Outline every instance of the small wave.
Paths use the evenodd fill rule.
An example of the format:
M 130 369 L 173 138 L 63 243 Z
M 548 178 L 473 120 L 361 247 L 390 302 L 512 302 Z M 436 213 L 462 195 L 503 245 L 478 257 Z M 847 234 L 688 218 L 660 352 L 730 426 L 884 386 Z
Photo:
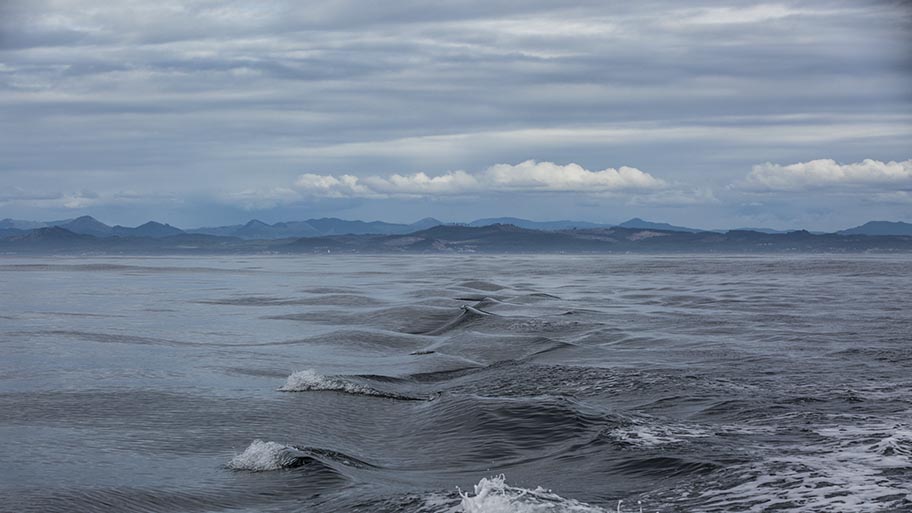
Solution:
M 506 484 L 504 475 L 500 475 L 489 478 L 482 478 L 474 488 L 474 496 L 460 491 L 462 512 L 468 513 L 607 513 L 608 510 L 594 506 L 572 499 L 566 499 L 548 490 L 538 487 L 534 490 L 510 486 Z
M 470 306 L 464 305 L 461 312 L 456 318 L 451 320 L 438 328 L 422 332 L 417 332 L 416 334 L 428 335 L 432 336 L 445 334 L 474 322 L 481 318 L 495 316 L 495 314 Z
M 488 292 L 494 292 L 508 288 L 502 285 L 490 282 L 478 280 L 472 280 L 470 281 L 465 281 L 459 284 L 460 287 Z
M 448 465 L 453 468 L 475 467 L 479 461 L 492 462 L 505 466 L 538 460 L 545 454 L 566 453 L 568 447 L 590 439 L 600 430 L 616 423 L 616 417 L 571 401 L 553 397 L 528 397 L 511 399 L 442 394 L 437 400 L 419 405 L 409 412 L 409 423 L 398 432 L 413 436 L 430 433 L 435 435 L 425 437 L 422 446 L 424 455 L 414 464 L 424 466 Z
M 493 307 L 500 305 L 504 305 L 508 304 L 503 301 L 487 296 L 477 301 L 472 306 L 477 309 L 483 309 Z
M 479 303 L 473 306 L 466 306 L 468 305 L 462 307 L 465 311 L 469 312 L 477 316 L 490 316 L 496 314 L 482 310 L 482 303 Z
M 425 398 L 419 398 L 391 392 L 382 391 L 362 384 L 356 383 L 334 376 L 325 376 L 309 369 L 295 372 L 288 377 L 284 385 L 280 387 L 277 391 L 290 392 L 323 391 L 333 391 L 356 395 L 369 396 L 400 400 L 425 400 Z
M 257 439 L 252 442 L 243 453 L 237 455 L 228 463 L 227 467 L 233 470 L 260 471 L 268 471 L 299 467 L 305 464 L 310 457 L 303 451 L 295 447 L 269 441 L 264 441 Z
M 499 299 L 486 295 L 461 295 L 453 298 L 453 299 L 459 301 L 469 301 L 478 303 L 483 302 L 488 302 L 494 304 L 504 302 Z
M 571 343 L 536 334 L 486 334 L 475 331 L 465 331 L 451 334 L 441 343 L 432 347 L 439 353 L 461 358 L 482 365 L 502 364 L 527 360 L 543 354 L 563 349 L 574 347 Z
M 307 465 L 316 464 L 317 468 L 334 474 L 338 473 L 329 463 L 334 463 L 348 467 L 361 468 L 375 468 L 375 466 L 337 451 L 316 448 L 300 447 L 256 439 L 241 454 L 237 455 L 227 464 L 227 469 L 258 472 L 297 468 Z

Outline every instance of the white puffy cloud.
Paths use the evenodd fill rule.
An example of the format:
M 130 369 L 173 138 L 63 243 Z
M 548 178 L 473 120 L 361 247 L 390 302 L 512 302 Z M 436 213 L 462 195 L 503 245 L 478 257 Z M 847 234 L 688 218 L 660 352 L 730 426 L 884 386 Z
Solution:
M 421 172 L 410 175 L 394 174 L 386 177 L 378 176 L 357 177 L 350 175 L 328 175 L 308 174 L 300 175 L 294 186 L 303 193 L 316 196 L 337 197 L 351 196 L 363 197 L 418 196 L 451 195 L 504 191 L 521 192 L 568 192 L 591 193 L 656 190 L 666 188 L 666 182 L 638 169 L 624 166 L 617 169 L 609 168 L 597 171 L 590 171 L 575 163 L 565 165 L 529 160 L 516 164 L 496 164 L 477 174 L 471 174 L 461 170 L 451 171 L 434 177 Z
M 479 180 L 474 176 L 462 171 L 452 171 L 441 175 L 432 177 L 422 172 L 411 175 L 394 174 L 386 178 L 374 176 L 365 178 L 362 182 L 377 193 L 393 195 L 418 195 L 455 194 L 476 191 L 481 187 Z
M 516 165 L 500 164 L 492 166 L 485 171 L 484 176 L 486 183 L 496 189 L 536 191 L 562 191 L 585 192 L 626 190 L 635 189 L 660 189 L 666 184 L 662 181 L 647 173 L 635 168 L 623 166 L 618 169 L 610 168 L 598 171 L 590 171 L 574 163 L 560 165 L 550 162 L 537 162 L 533 160 L 528 160 Z
M 364 196 L 368 197 L 378 195 L 361 183 L 359 178 L 355 176 L 346 174 L 338 177 L 331 175 L 323 175 L 307 173 L 299 176 L 295 183 L 295 187 L 303 193 L 317 196 L 336 197 Z
M 743 182 L 736 184 L 737 188 L 755 191 L 797 191 L 804 190 L 850 188 L 875 189 L 912 187 L 912 160 L 886 162 L 869 159 L 857 163 L 841 164 L 831 159 L 820 159 L 782 166 L 768 162 L 764 164 L 754 166 Z

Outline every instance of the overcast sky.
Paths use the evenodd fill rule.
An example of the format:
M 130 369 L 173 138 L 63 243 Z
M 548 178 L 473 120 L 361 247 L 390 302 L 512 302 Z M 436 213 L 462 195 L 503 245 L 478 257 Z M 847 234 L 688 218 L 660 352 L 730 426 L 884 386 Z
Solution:
M 541 220 L 573 219 L 615 223 L 634 216 L 708 228 L 747 227 L 838 229 L 873 219 L 912 220 L 912 3 L 899 1 L 714 2 L 658 1 L 451 1 L 436 7 L 429 2 L 156 0 L 0 0 L 0 217 L 48 220 L 91 214 L 105 222 L 133 225 L 154 219 L 185 227 L 234 223 L 256 218 L 269 222 L 327 216 L 403 222 L 431 215 L 447 222 L 508 215 Z

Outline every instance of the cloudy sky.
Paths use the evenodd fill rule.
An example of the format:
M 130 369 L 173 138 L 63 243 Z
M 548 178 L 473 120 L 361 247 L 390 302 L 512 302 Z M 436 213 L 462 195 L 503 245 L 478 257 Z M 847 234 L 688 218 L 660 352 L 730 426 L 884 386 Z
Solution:
M 506 215 L 543 220 L 568 219 L 617 223 L 633 216 L 710 228 L 744 227 L 838 229 L 873 219 L 912 220 L 912 3 L 904 1 L 844 0 L 786 2 L 586 1 L 565 2 L 470 0 L 441 3 L 398 1 L 50 0 L 0 0 L 0 217 L 48 220 L 91 214 L 108 223 L 133 224 L 155 219 L 186 227 L 240 222 L 255 218 L 270 222 L 327 216 L 407 222 L 430 215 L 451 222 Z

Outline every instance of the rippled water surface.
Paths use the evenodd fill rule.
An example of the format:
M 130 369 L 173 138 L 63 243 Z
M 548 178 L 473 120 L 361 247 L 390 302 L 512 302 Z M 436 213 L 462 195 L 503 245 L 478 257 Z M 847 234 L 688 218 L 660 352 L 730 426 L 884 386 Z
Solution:
M 12 512 L 274 512 L 617 511 L 677 512 L 782 511 L 833 512 L 912 511 L 912 261 L 908 257 L 506 256 L 324 256 L 290 257 L 0 259 L 0 510 Z

